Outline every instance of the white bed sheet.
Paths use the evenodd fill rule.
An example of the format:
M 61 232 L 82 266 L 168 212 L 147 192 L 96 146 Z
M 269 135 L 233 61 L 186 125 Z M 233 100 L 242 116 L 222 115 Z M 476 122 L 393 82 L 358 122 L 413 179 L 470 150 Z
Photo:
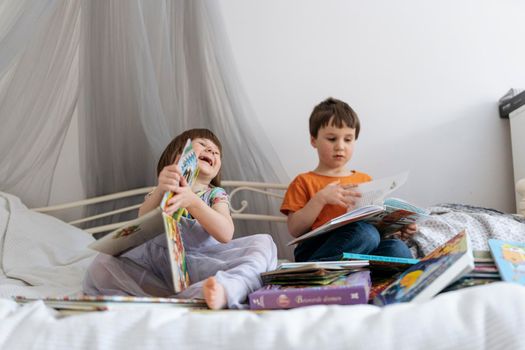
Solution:
M 381 308 L 370 305 L 344 306 L 319 306 L 258 314 L 247 311 L 195 312 L 184 309 L 163 309 L 92 313 L 57 319 L 55 312 L 39 301 L 21 307 L 8 298 L 14 294 L 34 297 L 72 295 L 80 292 L 80 281 L 94 254 L 85 247 L 93 239 L 84 232 L 51 217 L 28 210 L 16 197 L 0 192 L 0 349 L 121 349 L 125 348 L 150 349 L 177 348 L 200 349 L 341 349 L 345 348 L 362 349 L 525 349 L 525 338 L 521 335 L 525 322 L 525 287 L 503 283 L 446 293 L 422 304 L 402 304 Z
M 525 349 L 523 326 L 525 322 L 525 287 L 503 283 L 496 283 L 491 285 L 442 294 L 430 301 L 420 304 L 400 304 L 381 308 L 370 305 L 342 306 L 319 306 L 300 308 L 288 311 L 275 311 L 259 314 L 247 311 L 195 312 L 182 309 L 163 309 L 93 313 L 59 319 L 54 319 L 54 312 L 38 301 L 21 307 L 10 301 L 0 299 L 0 348 L 4 349 L 171 349 L 316 349 L 394 349 Z

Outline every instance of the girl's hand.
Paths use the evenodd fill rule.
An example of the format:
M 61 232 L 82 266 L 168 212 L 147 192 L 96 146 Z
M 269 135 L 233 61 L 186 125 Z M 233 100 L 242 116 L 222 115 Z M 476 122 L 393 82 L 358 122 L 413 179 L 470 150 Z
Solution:
M 168 200 L 167 205 L 165 212 L 169 215 L 171 215 L 180 208 L 185 208 L 189 210 L 197 204 L 201 203 L 201 199 L 194 193 L 184 177 L 180 176 L 180 185 L 175 189 L 170 191 L 174 192 L 174 196 Z
M 407 240 L 411 238 L 415 234 L 416 234 L 418 229 L 416 224 L 412 223 L 405 226 L 399 231 L 392 234 L 395 237 L 402 240 Z
M 169 165 L 163 168 L 159 175 L 158 180 L 158 184 L 157 188 L 163 193 L 167 191 L 175 192 L 180 186 L 181 180 L 183 177 L 180 169 L 176 164 Z
M 360 191 L 356 191 L 357 185 L 351 184 L 342 185 L 339 181 L 337 181 L 327 185 L 327 186 L 318 192 L 317 192 L 316 196 L 321 200 L 324 205 L 329 204 L 341 206 L 345 207 L 349 210 L 354 208 L 357 200 L 361 195 Z

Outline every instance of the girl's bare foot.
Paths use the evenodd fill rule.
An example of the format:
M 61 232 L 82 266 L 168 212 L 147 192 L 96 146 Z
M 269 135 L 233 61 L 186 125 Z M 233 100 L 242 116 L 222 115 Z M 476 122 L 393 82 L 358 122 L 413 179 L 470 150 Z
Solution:
M 208 307 L 215 310 L 222 309 L 227 306 L 227 300 L 226 293 L 223 286 L 219 283 L 217 281 L 215 277 L 209 277 L 203 284 L 203 292 L 204 298 Z

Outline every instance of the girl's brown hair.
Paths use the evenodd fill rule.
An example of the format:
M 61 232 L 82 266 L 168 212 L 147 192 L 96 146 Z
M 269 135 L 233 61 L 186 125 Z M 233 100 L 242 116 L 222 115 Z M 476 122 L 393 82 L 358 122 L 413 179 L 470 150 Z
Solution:
M 201 138 L 210 140 L 219 148 L 221 160 L 222 158 L 222 146 L 216 135 L 208 129 L 202 128 L 196 128 L 187 130 L 175 137 L 168 145 L 163 152 L 157 165 L 157 176 L 159 175 L 163 168 L 174 163 L 177 157 L 182 154 L 183 148 L 189 138 L 190 139 Z M 214 179 L 210 183 L 214 186 L 220 186 L 221 171 L 220 168 L 218 173 Z

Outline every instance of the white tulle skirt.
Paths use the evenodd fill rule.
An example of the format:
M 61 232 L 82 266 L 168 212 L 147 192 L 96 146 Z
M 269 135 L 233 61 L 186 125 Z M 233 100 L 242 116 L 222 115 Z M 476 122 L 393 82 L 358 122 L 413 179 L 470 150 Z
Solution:
M 220 243 L 213 238 L 194 220 L 181 218 L 181 230 L 186 252 L 188 270 L 192 284 L 185 290 L 177 294 L 173 293 L 173 288 L 166 237 L 162 234 L 119 257 L 115 257 L 103 254 L 98 255 L 87 270 L 83 285 L 84 294 L 93 295 L 122 295 L 191 298 L 203 298 L 202 282 L 209 277 L 215 276 L 218 282 L 225 287 L 229 308 L 244 308 L 247 294 L 261 287 L 260 273 L 275 269 L 277 262 L 277 249 L 270 235 L 266 234 L 257 234 L 232 240 L 228 243 Z

